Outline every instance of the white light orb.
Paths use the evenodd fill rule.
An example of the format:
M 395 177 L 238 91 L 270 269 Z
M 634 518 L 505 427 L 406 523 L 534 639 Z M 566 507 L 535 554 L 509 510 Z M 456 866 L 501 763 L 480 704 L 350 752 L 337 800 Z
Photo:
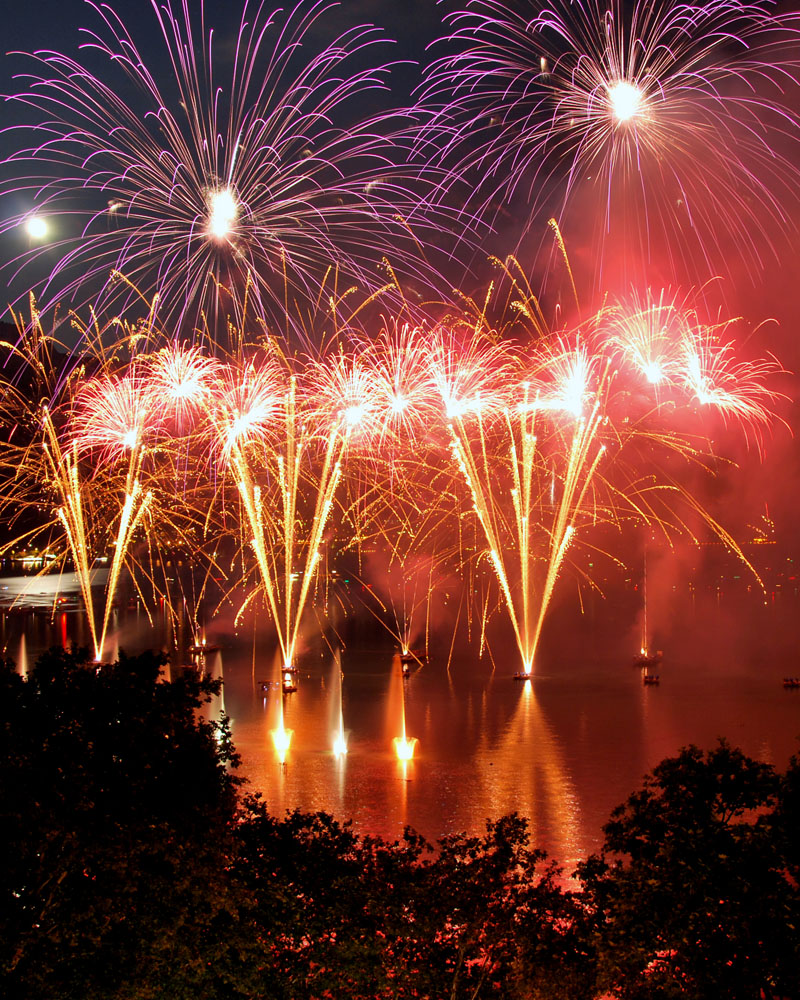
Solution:
M 608 94 L 612 115 L 617 122 L 626 122 L 634 118 L 641 110 L 643 98 L 642 91 L 636 86 L 626 81 L 619 81 L 609 88 Z
M 211 237 L 220 240 L 225 239 L 229 237 L 238 214 L 238 204 L 233 193 L 229 188 L 217 190 L 209 193 L 208 200 L 209 213 L 208 222 L 208 232 Z
M 35 215 L 28 218 L 26 223 L 26 227 L 29 237 L 36 240 L 40 240 L 45 238 L 48 232 L 48 228 L 46 220 L 40 216 Z

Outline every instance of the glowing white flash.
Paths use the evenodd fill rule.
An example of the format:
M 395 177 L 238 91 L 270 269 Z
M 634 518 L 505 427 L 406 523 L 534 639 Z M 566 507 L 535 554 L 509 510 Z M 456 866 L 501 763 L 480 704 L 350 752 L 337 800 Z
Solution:
M 48 228 L 46 220 L 40 216 L 35 215 L 28 218 L 26 225 L 27 232 L 30 238 L 37 240 L 45 238 L 48 232 Z
M 293 730 L 284 728 L 282 726 L 271 731 L 271 735 L 274 747 L 280 763 L 284 763 L 291 744 L 291 739 L 293 734 Z
M 413 759 L 415 747 L 417 742 L 416 738 L 408 739 L 404 737 L 396 737 L 393 741 L 397 758 L 401 761 L 407 761 Z
M 209 209 L 208 232 L 211 237 L 221 240 L 229 236 L 238 214 L 238 205 L 233 193 L 229 188 L 209 192 L 208 204 Z
M 344 414 L 346 424 L 350 427 L 355 427 L 364 419 L 365 413 L 365 409 L 363 405 L 357 405 L 353 404 L 345 409 Z
M 663 370 L 660 362 L 654 360 L 646 363 L 644 367 L 644 372 L 647 379 L 651 384 L 659 383 L 663 377 Z
M 617 122 L 625 122 L 630 120 L 640 111 L 643 97 L 642 91 L 636 86 L 626 81 L 622 80 L 609 87 L 608 94 L 612 113 Z

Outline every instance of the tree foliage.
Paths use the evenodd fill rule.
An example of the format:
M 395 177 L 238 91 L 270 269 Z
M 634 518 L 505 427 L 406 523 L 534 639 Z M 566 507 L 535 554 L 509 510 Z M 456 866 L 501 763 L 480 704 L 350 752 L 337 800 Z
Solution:
M 242 796 L 227 721 L 209 722 L 203 708 L 219 689 L 218 683 L 187 669 L 170 682 L 162 676 L 163 657 L 150 654 L 96 667 L 83 652 L 54 649 L 23 679 L 9 663 L 0 666 L 0 825 L 4 862 L 0 875 L 0 996 L 65 1000 L 323 1000 L 334 996 L 354 1000 L 590 1000 L 604 995 L 626 1000 L 800 998 L 798 912 L 800 761 L 794 758 L 784 775 L 723 743 L 706 753 L 692 746 L 659 764 L 607 823 L 603 851 L 580 866 L 577 884 L 530 844 L 526 821 L 514 813 L 487 823 L 483 836 L 451 835 L 432 845 L 410 829 L 396 844 L 369 837 L 323 813 L 272 816 L 258 796 Z
M 226 725 L 213 726 L 196 711 L 217 689 L 215 683 L 188 670 L 170 684 L 159 676 L 164 657 L 150 654 L 95 668 L 84 651 L 52 649 L 24 680 L 6 663 L 0 673 L 0 827 L 4 862 L 0 876 L 0 951 L 6 995 L 24 997 L 161 997 L 164 984 L 171 984 L 170 997 L 193 996 L 193 984 L 205 975 L 208 951 L 197 939 L 227 917 L 225 894 L 215 891 L 220 884 L 219 845 L 229 829 L 236 805 L 236 780 L 227 766 L 236 762 Z
M 774 816 L 781 781 L 772 766 L 753 760 L 723 741 L 707 754 L 693 746 L 660 763 L 645 779 L 643 787 L 615 810 L 605 829 L 604 855 L 589 859 L 581 871 L 596 910 L 598 949 L 601 956 L 601 984 L 617 997 L 633 1000 L 664 998 L 729 998 L 792 997 L 800 995 L 797 883 L 788 876 L 781 837 L 776 836 Z

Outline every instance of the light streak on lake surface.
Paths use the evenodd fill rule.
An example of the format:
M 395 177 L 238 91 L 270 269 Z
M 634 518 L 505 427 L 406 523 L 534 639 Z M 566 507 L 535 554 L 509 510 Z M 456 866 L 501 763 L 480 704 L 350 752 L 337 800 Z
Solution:
M 209 672 L 224 677 L 224 704 L 250 789 L 262 792 L 270 810 L 326 810 L 341 819 L 352 818 L 357 831 L 398 838 L 407 823 L 431 839 L 452 831 L 480 832 L 486 819 L 514 810 L 531 819 L 532 839 L 567 867 L 601 845 L 601 826 L 654 765 L 690 742 L 709 748 L 722 736 L 751 755 L 784 768 L 800 734 L 800 691 L 784 691 L 782 676 L 800 673 L 795 654 L 800 597 L 789 590 L 760 605 L 756 594 L 707 595 L 703 612 L 693 611 L 688 597 L 671 630 L 657 637 L 664 654 L 659 687 L 645 687 L 631 661 L 636 649 L 636 594 L 590 600 L 582 617 L 567 600 L 555 608 L 533 682 L 515 682 L 516 652 L 512 636 L 491 646 L 492 659 L 457 641 L 448 667 L 451 635 L 435 639 L 430 662 L 414 668 L 405 683 L 406 733 L 419 741 L 412 761 L 400 763 L 391 742 L 397 733 L 391 700 L 396 663 L 392 637 L 367 621 L 350 622 L 341 658 L 344 727 L 348 734 L 348 754 L 337 758 L 331 750 L 331 710 L 339 695 L 332 688 L 332 652 L 319 637 L 300 655 L 298 690 L 284 699 L 284 724 L 295 732 L 283 765 L 278 761 L 271 737 L 279 694 L 260 685 L 271 678 L 276 644 L 263 634 L 247 618 L 236 636 L 219 621 L 208 622 L 207 641 L 221 647 L 206 657 Z M 88 643 L 88 628 L 70 598 L 52 612 L 53 588 L 39 578 L 28 587 L 39 610 L 0 615 L 4 653 L 14 659 L 24 647 L 29 669 L 40 651 L 65 640 Z M 186 648 L 192 636 L 171 633 L 166 613 L 151 626 L 145 612 L 124 602 L 114 611 L 109 643 L 130 653 L 176 640 Z M 0 599 L 5 605 L 20 588 L 19 580 L 0 579 Z

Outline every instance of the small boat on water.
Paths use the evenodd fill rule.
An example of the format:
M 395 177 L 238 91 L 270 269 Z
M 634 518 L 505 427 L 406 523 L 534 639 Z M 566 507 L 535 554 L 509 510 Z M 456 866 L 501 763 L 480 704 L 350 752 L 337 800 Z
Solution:
M 633 665 L 638 668 L 647 669 L 651 667 L 657 666 L 661 663 L 663 655 L 662 651 L 658 650 L 651 654 L 647 650 L 643 649 L 633 659 Z
M 800 689 L 800 677 L 785 677 L 783 680 L 783 685 L 785 689 Z
M 200 657 L 217 652 L 221 649 L 218 645 L 208 644 L 204 640 L 199 643 L 192 644 L 188 648 L 188 652 L 193 658 Z
M 412 663 L 416 662 L 420 664 L 427 662 L 427 653 L 423 650 L 404 650 L 399 653 L 401 663 Z
M 645 549 L 644 558 L 642 584 L 643 597 L 642 608 L 642 624 L 641 643 L 639 653 L 633 657 L 633 666 L 646 671 L 661 664 L 663 653 L 660 649 L 652 653 L 649 646 L 647 580 L 647 550 Z
M 516 681 L 528 681 L 532 679 L 532 672 L 522 670 L 514 673 L 513 678 Z
M 399 653 L 402 674 L 404 678 L 410 677 L 412 665 L 423 666 L 427 661 L 427 655 L 425 651 L 421 650 L 404 650 Z
M 283 693 L 291 693 L 297 691 L 297 681 L 296 683 L 297 672 L 296 668 L 288 668 L 283 670 L 281 685 Z

